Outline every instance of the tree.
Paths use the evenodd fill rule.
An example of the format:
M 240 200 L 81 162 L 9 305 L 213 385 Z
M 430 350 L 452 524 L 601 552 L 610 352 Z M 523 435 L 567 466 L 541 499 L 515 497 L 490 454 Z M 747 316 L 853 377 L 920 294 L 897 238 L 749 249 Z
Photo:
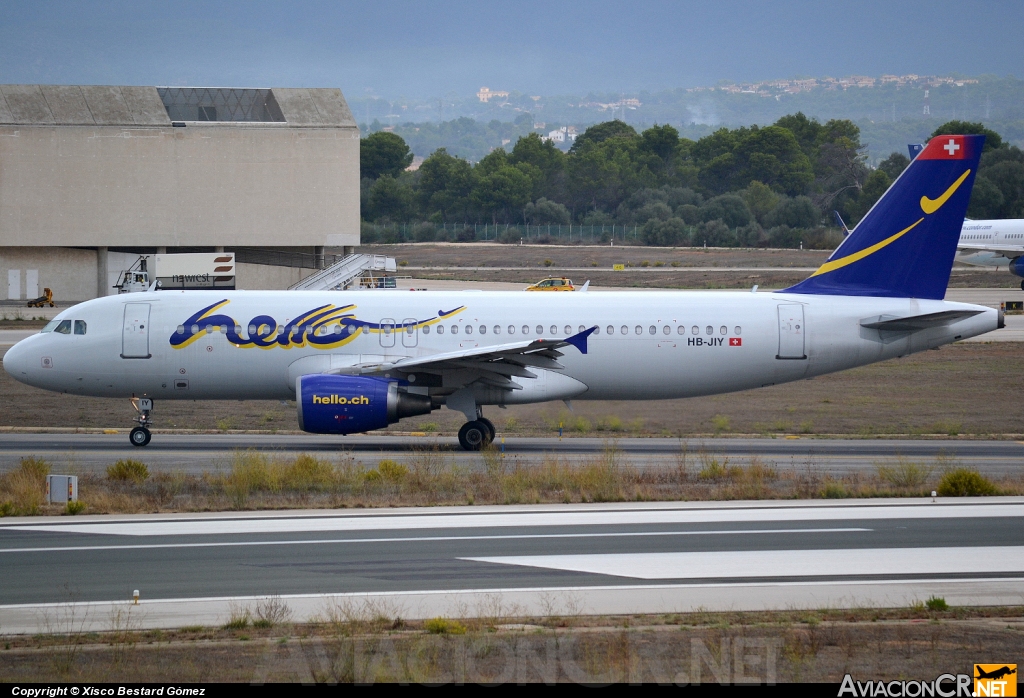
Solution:
M 774 210 L 765 217 L 765 225 L 771 227 L 785 225 L 791 228 L 810 228 L 816 226 L 821 218 L 821 211 L 808 196 L 799 196 L 799 197 L 783 199 Z
M 1003 203 L 998 217 L 1009 218 L 1020 217 L 1024 212 L 1024 163 L 1008 160 L 1004 160 L 990 166 L 979 169 L 979 178 L 983 177 L 997 188 L 1002 195 Z
M 986 135 L 986 141 L 983 149 L 983 153 L 999 149 L 1002 145 L 1002 139 L 1000 135 L 994 131 L 985 127 L 981 122 L 970 122 L 958 120 L 953 120 L 945 123 L 935 129 L 931 135 L 932 138 L 941 135 Z
M 736 244 L 736 237 L 733 231 L 721 220 L 716 219 L 702 223 L 694 234 L 692 239 L 694 245 L 705 245 L 709 247 L 734 247 Z
M 764 223 L 765 216 L 771 212 L 779 203 L 779 196 L 763 183 L 755 180 L 750 183 L 747 188 L 739 192 L 747 204 L 749 209 L 758 222 Z
M 901 153 L 895 151 L 879 164 L 878 168 L 886 173 L 893 182 L 910 163 L 909 158 Z
M 967 214 L 968 218 L 981 219 L 991 219 L 1000 217 L 1004 206 L 1004 198 L 1000 189 L 983 174 L 979 174 L 975 179 Z
M 581 151 L 570 155 L 566 163 L 567 193 L 574 210 L 583 209 L 614 211 L 630 193 L 645 187 L 656 185 L 656 178 L 647 168 L 637 168 L 637 138 L 625 138 L 613 137 L 585 148 Z
M 739 152 L 747 160 L 747 167 L 739 172 L 739 179 L 735 183 L 738 188 L 747 186 L 753 180 L 761 181 L 777 191 L 793 196 L 805 193 L 813 180 L 814 175 L 810 160 L 801 149 L 794 135 L 788 129 L 772 126 L 759 129 L 752 129 L 740 147 Z
M 644 225 L 642 233 L 646 245 L 672 247 L 687 243 L 689 239 L 688 227 L 685 222 L 678 218 L 671 218 L 664 220 L 653 218 Z
M 525 207 L 524 214 L 528 223 L 538 225 L 568 225 L 571 219 L 568 209 L 562 204 L 554 202 L 542 197 L 535 202 L 528 203 Z
M 533 184 L 529 176 L 516 166 L 505 164 L 492 169 L 487 173 L 477 176 L 471 194 L 471 199 L 485 215 L 489 214 L 495 224 L 500 212 L 507 221 L 513 211 L 522 211 L 529 199 Z
M 531 133 L 518 139 L 510 155 L 509 160 L 512 164 L 527 163 L 535 166 L 549 178 L 563 171 L 566 155 L 555 146 L 553 142 L 542 139 L 537 133 Z
M 413 155 L 405 141 L 399 136 L 393 133 L 379 131 L 360 141 L 360 176 L 376 179 L 385 174 L 396 177 L 410 165 L 413 159 Z
M 752 215 L 743 198 L 735 194 L 727 194 L 708 200 L 700 209 L 700 216 L 703 221 L 719 220 L 729 227 L 733 228 L 747 225 L 751 221 Z
M 442 221 L 451 221 L 454 215 L 460 213 L 465 214 L 469 195 L 472 188 L 473 176 L 472 168 L 467 161 L 449 155 L 444 148 L 440 148 L 425 159 L 418 171 L 418 196 L 422 209 L 427 215 L 438 214 Z
M 395 221 L 402 221 L 407 220 L 412 208 L 413 198 L 413 193 L 404 183 L 388 174 L 379 177 L 371 187 L 368 194 L 368 211 L 366 216 L 372 220 L 388 219 Z
M 675 156 L 679 145 L 679 135 L 678 130 L 667 124 L 662 126 L 655 125 L 641 133 L 641 150 L 652 153 L 667 163 Z
M 604 142 L 613 138 L 621 138 L 632 139 L 637 138 L 637 131 L 632 127 L 619 119 L 594 125 L 586 129 L 583 134 L 579 135 L 570 149 L 570 153 L 580 153 L 590 147 Z
M 847 225 L 855 225 L 872 207 L 891 185 L 892 181 L 882 169 L 875 169 L 868 177 L 856 200 L 847 207 L 847 214 L 851 219 L 847 221 Z

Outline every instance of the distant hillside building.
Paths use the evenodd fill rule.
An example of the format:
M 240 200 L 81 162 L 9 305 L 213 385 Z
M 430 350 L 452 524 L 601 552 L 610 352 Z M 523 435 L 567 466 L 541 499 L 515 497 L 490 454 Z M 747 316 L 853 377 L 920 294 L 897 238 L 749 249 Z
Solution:
M 510 93 L 506 91 L 492 91 L 487 87 L 483 87 L 478 91 L 477 96 L 480 102 L 486 103 L 493 98 L 498 98 L 507 99 Z
M 8 299 L 24 299 L 50 286 L 57 300 L 81 300 L 109 293 L 118 271 L 140 254 L 234 250 L 238 264 L 238 288 L 280 288 L 300 279 L 322 260 L 324 246 L 351 247 L 359 244 L 359 131 L 340 89 L 263 88 L 259 89 L 119 86 L 0 85 L 0 279 L 8 279 Z M 33 279 L 38 288 L 14 287 L 13 278 Z

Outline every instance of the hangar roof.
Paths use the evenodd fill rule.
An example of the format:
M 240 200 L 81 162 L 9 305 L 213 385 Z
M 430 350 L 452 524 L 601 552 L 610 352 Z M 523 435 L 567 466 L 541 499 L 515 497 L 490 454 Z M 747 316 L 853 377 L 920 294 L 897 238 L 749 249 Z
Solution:
M 314 89 L 300 88 L 239 88 L 55 85 L 0 85 L 0 124 L 45 126 L 66 125 L 107 126 L 171 126 L 172 121 L 234 123 L 276 123 L 283 126 L 314 128 L 356 128 L 356 123 L 340 90 L 335 88 Z

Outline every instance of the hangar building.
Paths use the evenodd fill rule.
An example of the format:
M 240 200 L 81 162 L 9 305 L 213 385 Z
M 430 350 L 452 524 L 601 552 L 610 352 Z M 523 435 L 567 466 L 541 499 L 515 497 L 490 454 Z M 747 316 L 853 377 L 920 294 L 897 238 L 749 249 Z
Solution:
M 79 301 L 110 293 L 119 273 L 143 254 L 235 251 L 237 288 L 284 288 L 324 264 L 324 246 L 349 248 L 359 244 L 359 131 L 340 89 L 143 87 L 135 86 L 0 85 L 0 282 L 7 280 L 6 299 L 31 299 L 50 286 L 57 301 Z

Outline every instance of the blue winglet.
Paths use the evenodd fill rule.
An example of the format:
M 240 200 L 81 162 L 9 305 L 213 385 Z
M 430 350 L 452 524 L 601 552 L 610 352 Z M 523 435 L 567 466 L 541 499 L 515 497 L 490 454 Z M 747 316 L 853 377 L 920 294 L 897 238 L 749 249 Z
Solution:
M 584 355 L 588 353 L 587 340 L 589 336 L 597 330 L 597 326 L 595 326 L 564 339 L 565 342 L 574 346 Z

